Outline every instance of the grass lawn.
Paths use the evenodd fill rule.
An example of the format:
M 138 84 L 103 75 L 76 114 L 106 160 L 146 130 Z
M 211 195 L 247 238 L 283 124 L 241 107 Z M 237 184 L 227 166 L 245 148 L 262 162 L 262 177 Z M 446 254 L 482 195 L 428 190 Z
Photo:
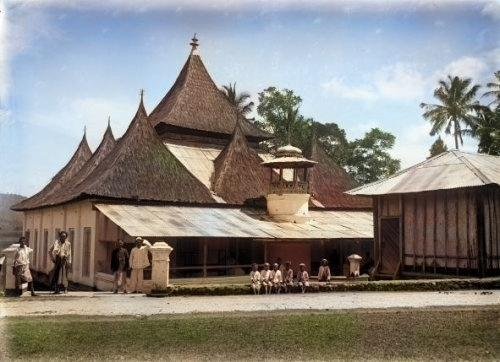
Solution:
M 346 358 L 369 359 L 470 359 L 500 359 L 500 307 L 475 309 L 434 309 L 373 311 L 325 312 L 298 312 L 210 314 L 149 317 L 145 318 L 125 317 L 108 318 L 96 317 L 57 317 L 13 318 L 7 319 L 8 350 L 11 358 L 121 359 L 258 359 L 341 359 Z

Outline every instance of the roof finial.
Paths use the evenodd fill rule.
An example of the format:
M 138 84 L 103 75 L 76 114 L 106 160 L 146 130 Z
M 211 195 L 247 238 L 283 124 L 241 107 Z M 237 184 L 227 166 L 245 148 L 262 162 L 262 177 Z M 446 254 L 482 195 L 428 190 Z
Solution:
M 108 127 L 110 127 L 110 115 L 108 115 Z
M 87 127 L 88 126 L 84 125 L 84 137 L 86 137 Z
M 192 47 L 192 51 L 195 51 L 199 45 L 198 42 L 198 40 L 196 36 L 198 34 L 194 33 L 194 35 L 192 39 L 191 38 L 192 42 L 190 44 Z
M 141 104 L 143 102 L 144 90 L 145 89 L 140 89 L 140 100 Z

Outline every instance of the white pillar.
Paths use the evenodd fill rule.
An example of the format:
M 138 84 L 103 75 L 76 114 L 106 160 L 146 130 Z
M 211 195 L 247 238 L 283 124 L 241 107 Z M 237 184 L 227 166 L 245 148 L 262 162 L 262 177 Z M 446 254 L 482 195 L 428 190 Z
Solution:
M 362 258 L 362 257 L 356 254 L 353 254 L 348 257 L 348 258 L 350 266 L 350 271 L 349 275 L 352 277 L 359 277 L 360 273 L 360 265 Z
M 159 292 L 166 291 L 169 285 L 169 266 L 170 260 L 169 255 L 173 249 L 165 242 L 156 242 L 151 246 L 150 251 L 152 255 L 152 292 Z
M 5 294 L 10 295 L 15 294 L 16 290 L 15 275 L 14 277 L 13 271 L 15 256 L 19 246 L 19 244 L 13 244 L 8 247 L 2 250 L 0 254 L 1 255 L 5 256 L 4 263 L 2 267 L 2 275 L 5 275 Z M 27 288 L 27 283 L 23 284 L 23 289 Z

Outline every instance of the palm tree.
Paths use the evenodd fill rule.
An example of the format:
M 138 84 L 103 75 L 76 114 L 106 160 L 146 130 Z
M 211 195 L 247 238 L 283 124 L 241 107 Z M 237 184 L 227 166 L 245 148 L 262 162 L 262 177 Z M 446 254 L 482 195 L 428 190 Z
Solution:
M 471 127 L 474 123 L 475 112 L 479 109 L 479 104 L 476 99 L 476 95 L 480 87 L 479 85 L 471 85 L 472 80 L 468 78 L 451 77 L 449 74 L 446 81 L 440 80 L 439 86 L 434 92 L 434 97 L 438 99 L 441 104 L 431 104 L 421 103 L 420 105 L 424 110 L 423 117 L 432 123 L 432 127 L 430 135 L 434 136 L 444 130 L 446 134 L 453 134 L 455 141 L 455 148 L 459 149 L 459 139 L 462 146 L 463 142 L 462 136 L 463 134 L 462 126 Z
M 466 133 L 471 136 L 478 139 L 478 152 L 494 155 L 500 155 L 500 105 L 498 105 L 495 110 L 492 110 L 488 107 L 482 106 L 475 119 L 475 121 L 470 130 L 466 130 Z
M 493 96 L 495 99 L 489 104 L 491 105 L 495 104 L 500 105 L 500 70 L 494 73 L 495 79 L 495 80 L 496 81 L 487 83 L 487 88 L 491 90 L 484 92 L 483 97 Z
M 253 101 L 249 101 L 250 94 L 246 92 L 238 93 L 236 91 L 236 82 L 232 84 L 230 82 L 228 85 L 224 85 L 221 91 L 229 102 L 237 108 L 239 115 L 244 117 L 251 112 L 254 105 Z

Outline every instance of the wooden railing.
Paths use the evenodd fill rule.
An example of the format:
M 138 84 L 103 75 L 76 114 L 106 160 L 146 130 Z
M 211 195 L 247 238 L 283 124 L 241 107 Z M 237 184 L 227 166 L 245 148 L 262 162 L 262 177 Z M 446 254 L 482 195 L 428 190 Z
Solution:
M 299 194 L 303 194 L 308 193 L 308 182 L 298 181 L 295 182 L 291 181 L 286 181 L 280 180 L 282 181 L 275 181 L 270 184 L 269 192 L 272 194 L 282 194 L 286 193 Z

